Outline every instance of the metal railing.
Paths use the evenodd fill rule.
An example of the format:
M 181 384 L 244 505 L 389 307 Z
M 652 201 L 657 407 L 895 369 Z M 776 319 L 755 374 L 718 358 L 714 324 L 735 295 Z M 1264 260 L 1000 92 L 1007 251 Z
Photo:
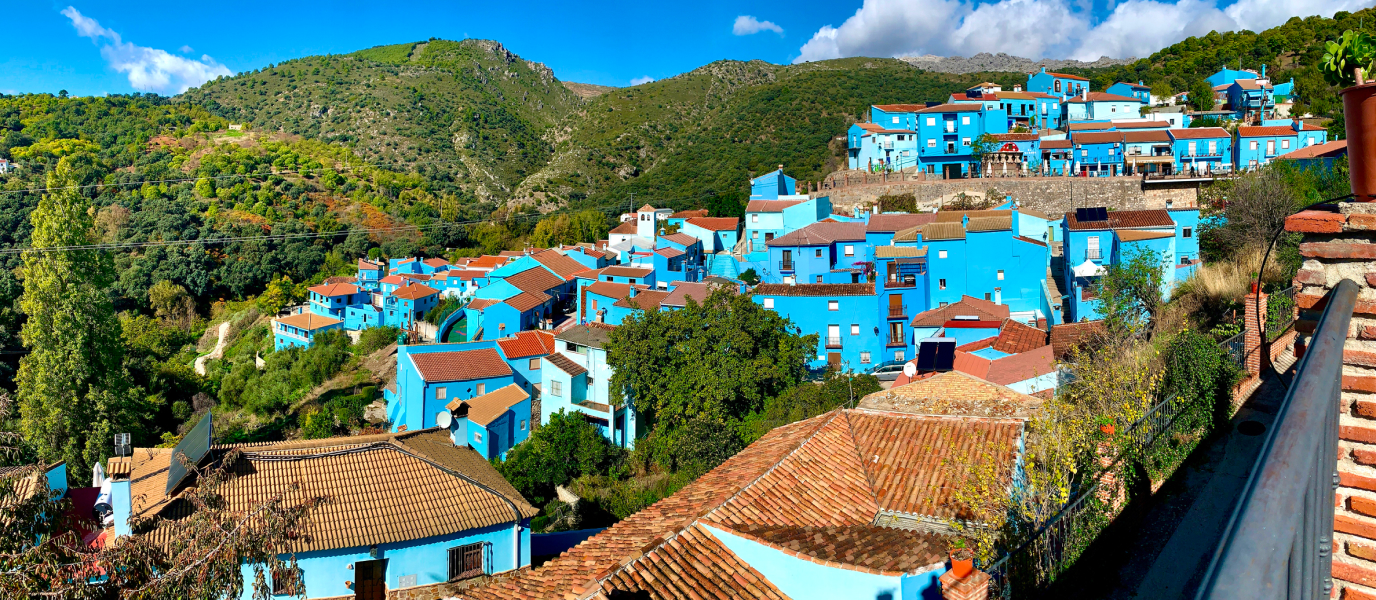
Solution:
M 1268 342 L 1273 341 L 1286 332 L 1295 320 L 1295 290 L 1293 286 L 1284 290 L 1272 293 L 1267 300 L 1266 338 Z
M 905 337 L 902 335 L 895 336 L 891 334 L 887 338 L 887 346 L 906 346 L 907 344 Z
M 1102 260 L 1102 254 L 1099 249 L 1086 249 L 1085 254 L 1086 260 Z
M 1245 369 L 1245 362 L 1246 358 L 1245 353 L 1246 346 L 1245 341 L 1245 326 L 1244 331 L 1237 334 L 1220 343 L 1220 345 L 1227 353 L 1232 361 L 1238 369 Z
M 780 264 L 780 271 L 790 271 L 794 270 L 794 263 L 790 261 L 782 261 Z
M 1327 599 L 1331 596 L 1334 541 L 1334 493 L 1339 483 L 1336 468 L 1343 351 L 1358 292 L 1357 284 L 1344 279 L 1330 292 L 1328 303 L 1316 327 L 1310 347 L 1303 357 L 1226 528 L 1197 595 L 1196 599 L 1249 598 Z
M 825 338 L 825 347 L 829 349 L 836 349 L 842 347 L 842 337 L 832 337 L 828 336 L 830 337 Z
M 895 276 L 891 275 L 885 282 L 885 288 L 908 288 L 916 286 L 916 277 L 912 275 Z
M 906 305 L 890 305 L 888 308 L 888 318 L 892 319 L 897 318 L 905 318 L 906 314 Z

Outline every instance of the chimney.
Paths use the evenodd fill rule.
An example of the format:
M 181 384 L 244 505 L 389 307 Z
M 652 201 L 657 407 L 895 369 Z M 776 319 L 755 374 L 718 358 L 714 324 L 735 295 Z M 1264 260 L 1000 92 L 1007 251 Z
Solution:
M 630 298 L 634 298 L 637 296 L 638 290 L 635 286 L 631 286 L 630 288 L 629 295 Z
M 1087 100 L 1088 88 L 1086 87 L 1082 89 L 1082 100 L 1088 101 Z
M 1303 124 L 1299 118 L 1294 118 L 1292 122 L 1292 129 L 1297 132 L 1301 131 L 1303 128 Z

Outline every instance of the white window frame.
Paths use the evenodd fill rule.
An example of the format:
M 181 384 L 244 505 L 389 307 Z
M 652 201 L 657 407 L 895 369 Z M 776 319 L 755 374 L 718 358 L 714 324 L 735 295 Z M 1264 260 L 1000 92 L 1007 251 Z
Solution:
M 948 251 L 943 249 L 942 250 L 938 250 L 938 258 L 941 259 L 946 259 L 948 256 Z
M 1253 150 L 1254 151 L 1258 149 L 1258 141 L 1256 140 L 1250 140 L 1249 143 L 1249 150 Z
M 1004 270 L 997 270 L 997 280 L 1001 281 L 1005 279 L 1005 275 Z
M 892 123 L 897 125 L 900 121 L 900 117 L 898 116 L 893 116 L 892 119 Z
M 868 351 L 862 351 L 860 354 L 860 364 L 867 364 L 871 363 L 871 353 Z
M 850 335 L 854 336 L 859 335 L 859 325 L 857 324 L 852 324 L 851 326 Z
M 845 245 L 844 248 L 844 256 L 854 256 L 855 251 L 853 245 Z
M 554 379 L 551 383 L 550 395 L 554 397 L 558 397 L 562 396 L 562 382 Z
M 967 115 L 962 115 L 961 122 L 962 125 L 970 125 L 970 117 Z
M 763 307 L 767 309 L 774 309 L 774 298 L 764 298 L 762 301 Z
M 930 116 L 928 117 L 927 118 L 927 126 L 935 126 L 936 122 L 935 121 L 935 117 Z
M 435 398 L 438 400 L 447 400 L 447 387 L 437 387 L 435 391 Z
M 931 148 L 935 148 L 937 144 L 936 145 L 937 140 L 934 138 L 928 138 L 927 143 L 927 147 Z
M 839 301 L 832 300 L 828 302 L 828 311 L 839 311 Z
M 1281 149 L 1289 149 L 1290 147 L 1290 140 L 1286 139 L 1282 139 L 1281 142 Z

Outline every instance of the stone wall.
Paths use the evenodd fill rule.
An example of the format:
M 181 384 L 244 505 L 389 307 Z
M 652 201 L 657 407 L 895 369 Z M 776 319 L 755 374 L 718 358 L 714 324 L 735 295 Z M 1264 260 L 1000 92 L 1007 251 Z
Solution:
M 1196 206 L 1199 184 L 1183 182 L 1155 183 L 1144 186 L 1140 177 L 1081 178 L 1061 177 L 1041 177 L 914 181 L 883 181 L 879 175 L 870 175 L 870 183 L 854 183 L 812 192 L 813 197 L 829 196 L 835 213 L 850 214 L 854 206 L 870 207 L 883 195 L 913 194 L 917 199 L 920 208 L 937 208 L 961 194 L 982 198 L 991 187 L 1006 195 L 1011 195 L 1025 207 L 1045 213 L 1054 217 L 1081 207 L 1103 206 L 1117 210 L 1152 209 L 1166 208 L 1169 200 L 1175 208 Z
M 1285 221 L 1287 230 L 1305 234 L 1299 249 L 1304 261 L 1294 280 L 1299 318 L 1294 325 L 1301 337 L 1295 347 L 1308 347 L 1330 290 L 1345 278 L 1357 283 L 1360 289 L 1344 348 L 1341 384 L 1339 447 L 1337 465 L 1339 480 L 1335 496 L 1335 510 L 1333 558 L 1334 597 L 1351 600 L 1376 598 L 1376 203 L 1340 203 L 1336 212 L 1309 210 L 1292 216 Z

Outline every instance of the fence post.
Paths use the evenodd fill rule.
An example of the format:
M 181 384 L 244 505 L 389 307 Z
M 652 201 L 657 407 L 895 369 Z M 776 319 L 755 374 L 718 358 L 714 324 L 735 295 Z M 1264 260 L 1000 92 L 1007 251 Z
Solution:
M 1244 296 L 1244 351 L 1246 370 L 1251 377 L 1259 377 L 1265 368 L 1270 367 L 1269 350 L 1267 342 L 1265 327 L 1267 316 L 1267 294 L 1258 290 Z

